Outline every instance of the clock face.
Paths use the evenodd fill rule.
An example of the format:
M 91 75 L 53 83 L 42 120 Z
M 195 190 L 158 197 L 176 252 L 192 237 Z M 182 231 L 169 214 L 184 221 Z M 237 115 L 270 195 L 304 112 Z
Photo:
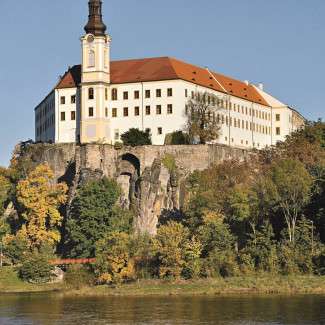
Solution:
M 90 44 L 91 43 L 94 41 L 94 36 L 93 35 L 89 35 L 87 38 L 87 40 Z

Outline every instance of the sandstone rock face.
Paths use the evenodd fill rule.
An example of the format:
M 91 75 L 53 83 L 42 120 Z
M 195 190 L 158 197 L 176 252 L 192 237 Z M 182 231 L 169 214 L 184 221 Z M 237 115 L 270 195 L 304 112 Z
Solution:
M 120 203 L 123 208 L 135 211 L 136 216 L 134 222 L 135 230 L 142 233 L 146 232 L 152 235 L 156 233 L 158 219 L 164 211 L 178 211 L 183 205 L 182 185 L 188 175 L 195 170 L 203 170 L 214 164 L 227 159 L 236 159 L 241 160 L 248 159 L 250 155 L 249 151 L 218 145 L 145 146 L 136 148 L 124 147 L 120 150 L 115 150 L 113 146 L 98 144 L 77 145 L 73 144 L 36 144 L 28 147 L 23 155 L 36 164 L 47 162 L 54 172 L 56 180 L 66 182 L 69 187 L 69 198 L 66 213 L 69 214 L 69 206 L 75 195 L 77 187 L 90 179 L 99 179 L 105 176 L 114 179 L 120 184 L 122 191 Z M 162 163 L 165 155 L 172 156 L 175 161 L 176 170 L 170 170 Z

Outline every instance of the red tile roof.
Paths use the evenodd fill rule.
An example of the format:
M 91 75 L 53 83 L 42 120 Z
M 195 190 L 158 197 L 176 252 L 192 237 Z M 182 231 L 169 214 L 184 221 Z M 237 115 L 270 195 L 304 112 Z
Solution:
M 224 93 L 227 93 L 233 96 L 241 98 L 267 106 L 269 105 L 253 86 L 237 80 L 208 70 L 170 57 L 160 57 L 156 58 L 136 59 L 131 60 L 111 61 L 111 84 L 117 84 L 130 83 L 151 81 L 172 80 L 180 79 Z M 81 65 L 76 65 L 68 70 L 57 85 L 57 89 L 77 87 L 81 81 Z

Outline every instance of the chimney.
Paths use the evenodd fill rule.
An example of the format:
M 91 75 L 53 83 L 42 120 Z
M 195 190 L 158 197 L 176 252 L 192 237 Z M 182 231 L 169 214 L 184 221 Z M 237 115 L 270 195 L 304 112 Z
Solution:
M 264 91 L 264 84 L 262 83 L 258 83 L 257 87 L 262 91 Z

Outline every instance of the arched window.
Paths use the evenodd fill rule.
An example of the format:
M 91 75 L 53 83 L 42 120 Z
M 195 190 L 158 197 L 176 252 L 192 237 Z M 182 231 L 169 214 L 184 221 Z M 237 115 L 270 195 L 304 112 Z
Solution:
M 118 98 L 118 93 L 116 88 L 113 88 L 112 91 L 112 100 L 117 100 Z
M 94 99 L 94 88 L 89 88 L 88 91 L 88 99 L 90 100 Z
M 94 67 L 95 65 L 95 54 L 94 50 L 90 50 L 89 53 L 89 67 Z

